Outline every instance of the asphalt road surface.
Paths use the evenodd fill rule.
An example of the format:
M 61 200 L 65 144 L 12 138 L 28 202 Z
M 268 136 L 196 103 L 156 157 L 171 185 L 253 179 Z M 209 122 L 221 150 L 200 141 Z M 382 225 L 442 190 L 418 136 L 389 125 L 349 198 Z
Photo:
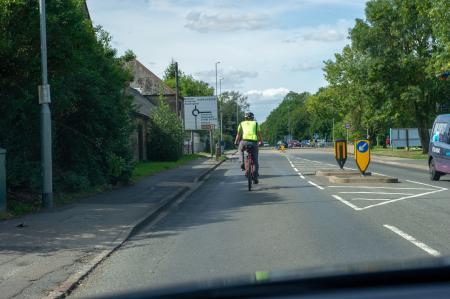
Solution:
M 314 174 L 317 169 L 338 168 L 332 154 L 309 150 L 294 150 L 284 153 L 268 150 L 260 153 L 261 173 L 260 184 L 251 192 L 247 191 L 245 178 L 240 170 L 237 161 L 228 161 L 220 166 L 200 188 L 168 211 L 167 215 L 144 229 L 91 273 L 87 279 L 72 293 L 71 297 L 80 298 L 147 288 L 156 288 L 187 282 L 201 282 L 260 271 L 299 270 L 310 268 L 370 262 L 410 261 L 419 258 L 432 258 L 450 255 L 449 231 L 450 223 L 450 182 L 445 176 L 441 182 L 431 182 L 426 172 L 376 164 L 369 165 L 369 171 L 400 178 L 400 183 L 370 185 L 332 184 Z M 350 157 L 346 167 L 357 168 Z

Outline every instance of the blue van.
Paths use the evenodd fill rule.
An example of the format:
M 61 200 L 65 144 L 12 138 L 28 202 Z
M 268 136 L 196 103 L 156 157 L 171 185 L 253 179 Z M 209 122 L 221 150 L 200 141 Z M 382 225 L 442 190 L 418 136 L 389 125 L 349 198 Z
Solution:
M 450 174 L 450 114 L 445 114 L 437 116 L 434 122 L 430 139 L 429 152 L 428 156 L 428 160 L 430 175 L 431 180 L 435 181 L 439 180 L 441 176 L 446 174 Z

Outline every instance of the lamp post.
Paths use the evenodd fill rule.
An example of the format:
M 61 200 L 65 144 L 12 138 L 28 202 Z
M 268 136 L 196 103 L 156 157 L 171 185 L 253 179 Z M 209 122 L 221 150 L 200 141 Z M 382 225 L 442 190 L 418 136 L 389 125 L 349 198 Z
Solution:
M 221 83 L 223 79 L 224 78 L 220 78 L 219 83 L 219 97 L 221 98 L 220 103 L 220 133 L 221 143 L 223 140 L 223 115 L 222 106 L 223 108 L 222 98 L 221 93 L 222 95 L 221 87 Z M 222 144 L 221 145 L 222 147 Z
M 42 178 L 42 206 L 49 209 L 53 208 L 53 193 L 52 170 L 52 152 L 51 113 L 49 105 L 51 101 L 50 94 L 50 87 L 48 83 L 47 64 L 46 20 L 45 0 L 39 0 L 40 20 L 40 30 L 41 52 L 42 83 L 39 87 L 39 103 L 41 106 L 41 156 Z

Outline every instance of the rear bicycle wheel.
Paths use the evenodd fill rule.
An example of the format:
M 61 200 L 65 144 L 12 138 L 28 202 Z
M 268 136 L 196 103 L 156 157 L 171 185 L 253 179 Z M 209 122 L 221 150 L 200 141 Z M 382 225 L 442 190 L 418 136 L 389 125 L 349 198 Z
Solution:
M 251 159 L 248 159 L 248 173 L 247 177 L 248 181 L 248 189 L 250 192 L 252 188 L 253 170 L 253 164 Z

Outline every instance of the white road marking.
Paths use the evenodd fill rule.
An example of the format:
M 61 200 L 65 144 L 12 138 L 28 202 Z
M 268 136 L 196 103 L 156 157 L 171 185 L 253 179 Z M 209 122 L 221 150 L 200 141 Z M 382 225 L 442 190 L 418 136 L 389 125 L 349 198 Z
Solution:
M 343 199 L 337 195 L 332 195 L 332 197 L 336 199 L 357 211 L 360 210 L 362 209 L 353 204 Z
M 412 193 L 405 193 L 387 192 L 381 192 L 363 191 L 345 191 L 343 192 L 338 192 L 341 194 L 371 194 L 388 195 L 415 195 Z
M 347 186 L 335 185 L 326 186 L 329 188 L 351 188 L 370 189 L 381 189 L 400 190 L 417 190 L 432 191 L 437 189 L 422 188 L 408 187 L 389 187 L 371 186 Z
M 388 229 L 405 239 L 434 257 L 438 257 L 442 254 L 440 252 L 430 247 L 424 243 L 417 240 L 417 239 L 394 226 L 386 224 L 382 225 Z
M 356 200 L 371 201 L 387 201 L 392 199 L 384 198 L 352 198 L 349 200 Z
M 385 177 L 390 177 L 387 175 L 376 172 L 372 172 L 370 173 L 374 174 Z
M 429 184 L 424 183 L 410 180 L 404 180 L 411 183 L 413 183 L 418 184 L 426 186 L 440 189 L 445 190 L 449 190 L 446 188 L 440 187 Z
M 416 198 L 422 196 L 428 195 L 444 191 L 444 189 L 438 189 L 440 190 L 436 190 L 418 194 L 413 195 L 409 196 L 406 196 L 391 200 L 376 204 L 367 206 L 361 209 L 367 209 L 373 207 L 387 204 L 403 200 L 412 198 Z
M 298 174 L 302 179 L 306 179 L 305 178 L 302 174 L 303 173 L 298 173 Z
M 294 169 L 293 167 L 294 171 L 299 172 L 299 170 L 298 169 L 294 167 Z
M 311 181 L 308 181 L 308 183 L 316 187 L 321 190 L 324 190 L 324 188 Z

